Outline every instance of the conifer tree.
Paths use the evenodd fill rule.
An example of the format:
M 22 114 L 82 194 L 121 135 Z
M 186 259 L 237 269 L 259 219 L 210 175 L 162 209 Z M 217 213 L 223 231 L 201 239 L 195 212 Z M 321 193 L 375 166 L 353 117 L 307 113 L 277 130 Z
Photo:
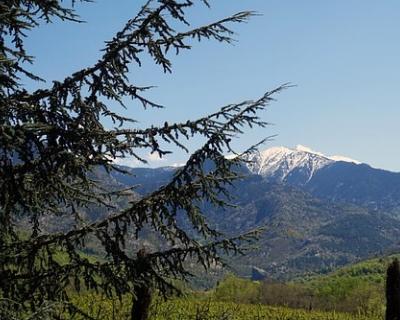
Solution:
M 400 271 L 399 262 L 397 258 L 388 266 L 387 272 L 386 283 L 386 315 L 385 320 L 400 320 Z
M 71 302 L 70 293 L 84 289 L 96 291 L 111 297 L 132 296 L 132 302 L 141 298 L 138 294 L 147 283 L 164 295 L 174 291 L 173 279 L 187 280 L 191 275 L 184 265 L 187 259 L 195 260 L 206 269 L 216 264 L 224 264 L 221 253 L 232 254 L 243 253 L 245 242 L 253 240 L 257 230 L 229 239 L 208 224 L 202 211 L 201 201 L 220 207 L 229 206 L 229 195 L 226 190 L 241 175 L 233 170 L 244 161 L 244 156 L 252 147 L 233 158 L 224 157 L 227 152 L 232 153 L 231 140 L 247 127 L 268 125 L 258 115 L 284 86 L 263 94 L 259 99 L 224 106 L 214 113 L 195 120 L 145 128 L 135 127 L 135 119 L 125 117 L 109 106 L 116 102 L 138 114 L 139 108 L 130 105 L 136 101 L 145 108 L 163 108 L 162 104 L 148 99 L 145 94 L 152 86 L 140 86 L 129 74 L 136 68 L 140 68 L 143 57 L 147 55 L 167 73 L 173 71 L 169 51 L 179 54 L 190 49 L 193 40 L 215 40 L 222 43 L 231 43 L 233 34 L 229 24 L 246 22 L 253 12 L 241 12 L 198 28 L 191 28 L 185 13 L 196 4 L 210 6 L 206 0 L 148 0 L 142 8 L 106 45 L 100 59 L 92 65 L 34 91 L 27 90 L 21 83 L 24 78 L 43 81 L 28 69 L 34 60 L 25 49 L 24 42 L 30 31 L 43 23 L 51 23 L 57 20 L 76 22 L 79 18 L 74 9 L 63 2 L 51 0 L 5 0 L 0 3 L 0 298 L 1 319 L 11 311 L 18 315 L 36 313 L 48 302 L 60 304 L 48 314 L 56 319 L 59 313 L 86 316 L 84 312 Z M 150 194 L 132 201 L 124 208 L 115 213 L 112 201 L 127 194 L 126 190 L 106 190 L 92 175 L 99 167 L 107 171 L 122 170 L 112 162 L 117 158 L 132 157 L 145 162 L 141 155 L 143 151 L 155 153 L 162 157 L 169 153 L 168 145 L 174 145 L 189 153 L 188 145 L 195 136 L 204 138 L 204 145 L 190 155 L 185 165 L 177 170 L 170 182 Z M 124 246 L 128 235 L 139 237 L 144 227 L 158 234 L 167 245 L 163 250 L 148 252 L 143 255 Z M 47 232 L 40 223 L 47 216 L 72 217 L 77 221 L 72 228 L 64 232 Z M 104 259 L 94 261 L 81 253 L 88 240 L 98 241 L 104 253 Z M 85 220 L 81 213 L 89 206 L 103 207 L 110 212 L 103 220 Z M 177 215 L 181 215 L 194 231 L 189 233 L 177 221 Z M 108 129 L 103 123 L 107 117 L 116 125 Z M 29 228 L 20 229 L 20 220 L 29 221 Z M 214 163 L 211 169 L 203 167 L 206 161 Z M 138 313 L 133 305 L 132 314 Z

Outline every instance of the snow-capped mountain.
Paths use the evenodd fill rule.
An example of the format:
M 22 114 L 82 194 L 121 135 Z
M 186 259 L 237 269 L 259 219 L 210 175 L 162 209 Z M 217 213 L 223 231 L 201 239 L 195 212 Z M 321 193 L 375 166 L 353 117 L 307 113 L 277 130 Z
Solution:
M 317 171 L 326 166 L 339 161 L 349 162 L 357 164 L 361 162 L 342 156 L 328 156 L 304 146 L 300 145 L 293 149 L 285 147 L 274 147 L 261 151 L 257 151 L 250 155 L 248 159 L 249 160 L 248 167 L 252 173 L 272 178 L 276 180 L 283 181 L 296 178 L 296 181 L 300 179 L 303 183 L 307 183 L 314 175 Z
M 399 248 L 398 237 L 400 233 L 400 174 L 371 167 L 354 160 L 338 156 L 328 156 L 302 146 L 294 148 L 275 147 L 252 154 L 253 163 L 248 167 L 254 174 L 242 167 L 237 168 L 245 177 L 236 181 L 227 190 L 233 202 L 237 207 L 224 210 L 210 206 L 206 200 L 200 204 L 210 224 L 217 226 L 219 230 L 228 234 L 240 234 L 260 226 L 266 226 L 270 230 L 262 235 L 259 241 L 259 251 L 236 262 L 246 274 L 254 266 L 267 270 L 270 274 L 285 277 L 305 272 L 316 271 L 331 265 L 340 265 L 385 251 Z M 112 176 L 117 183 L 128 186 L 137 186 L 134 191 L 141 196 L 145 196 L 169 182 L 175 171 L 171 168 L 125 168 L 130 174 L 115 171 Z M 206 168 L 212 168 L 212 162 L 206 162 Z M 157 241 L 153 236 L 145 241 Z M 186 226 L 184 218 L 181 225 Z

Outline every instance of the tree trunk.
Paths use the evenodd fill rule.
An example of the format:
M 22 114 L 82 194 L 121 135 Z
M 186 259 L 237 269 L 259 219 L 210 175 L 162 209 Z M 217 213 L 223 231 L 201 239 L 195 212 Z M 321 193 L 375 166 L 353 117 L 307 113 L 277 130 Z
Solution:
M 151 289 L 145 286 L 141 286 L 136 289 L 136 298 L 134 298 L 132 302 L 131 315 L 131 320 L 147 320 L 149 316 L 152 295 L 151 294 Z
M 132 299 L 131 316 L 131 320 L 146 320 L 149 318 L 149 314 L 152 297 L 152 291 L 151 282 L 143 283 L 144 282 L 137 284 L 134 288 L 135 297 Z M 137 271 L 138 275 L 146 274 L 149 270 L 150 266 L 147 260 L 147 256 L 148 254 L 145 248 L 143 248 L 137 252 Z

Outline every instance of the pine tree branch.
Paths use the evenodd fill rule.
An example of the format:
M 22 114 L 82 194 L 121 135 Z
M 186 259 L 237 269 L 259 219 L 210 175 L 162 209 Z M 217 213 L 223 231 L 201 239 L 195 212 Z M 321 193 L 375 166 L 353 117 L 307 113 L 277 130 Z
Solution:
M 270 101 L 274 99 L 271 97 L 289 86 L 283 85 L 272 91 L 268 92 L 255 102 L 246 102 L 232 106 L 226 109 L 232 110 L 234 109 L 237 113 L 230 118 L 222 127 L 209 138 L 202 148 L 193 153 L 183 168 L 179 170 L 168 184 L 144 198 L 135 203 L 133 207 L 111 216 L 100 222 L 97 222 L 77 230 L 73 230 L 65 234 L 43 235 L 35 239 L 31 239 L 24 244 L 37 248 L 52 244 L 79 238 L 100 229 L 106 228 L 114 222 L 130 217 L 134 217 L 138 214 L 140 219 L 135 222 L 140 226 L 145 220 L 145 215 L 142 214 L 147 211 L 148 204 L 153 202 L 158 203 L 174 192 L 178 195 L 178 199 L 182 198 L 183 187 L 176 191 L 176 185 L 185 186 L 190 189 L 196 186 L 196 188 L 192 189 L 192 195 L 195 194 L 193 190 L 205 192 L 202 197 L 206 196 L 212 200 L 212 193 L 208 193 L 206 184 L 202 186 L 201 183 L 207 181 L 206 176 L 202 175 L 203 179 L 194 180 L 190 177 L 200 176 L 198 170 L 201 170 L 202 163 L 207 160 L 213 160 L 225 162 L 231 165 L 230 160 L 225 159 L 221 151 L 222 144 L 228 148 L 228 151 L 232 151 L 227 141 L 224 141 L 225 133 L 231 132 L 233 127 L 237 131 L 237 126 L 251 123 L 259 121 L 253 117 L 248 117 L 247 114 L 252 114 L 258 110 L 265 108 Z M 221 183 L 227 183 L 237 178 L 234 174 L 231 179 L 225 176 L 215 187 L 219 188 Z M 236 159 L 235 164 L 240 163 L 241 159 Z M 210 152 L 216 149 L 216 154 Z M 6 246 L 1 249 L 6 251 Z M 262 122 L 258 125 L 264 126 Z M 244 109 L 239 108 L 244 106 Z

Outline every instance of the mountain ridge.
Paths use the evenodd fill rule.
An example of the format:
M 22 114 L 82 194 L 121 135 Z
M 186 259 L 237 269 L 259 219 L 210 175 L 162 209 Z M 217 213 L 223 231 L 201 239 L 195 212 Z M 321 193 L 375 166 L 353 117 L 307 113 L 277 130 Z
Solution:
M 258 242 L 261 250 L 233 262 L 239 274 L 248 275 L 254 266 L 259 267 L 268 272 L 270 276 L 286 279 L 306 273 L 311 274 L 324 270 L 328 271 L 349 263 L 389 250 L 397 250 L 400 245 L 398 240 L 400 232 L 400 174 L 380 169 L 373 168 L 366 164 L 340 156 L 329 157 L 303 146 L 299 146 L 295 149 L 281 147 L 270 150 L 263 159 L 254 159 L 253 166 L 259 161 L 259 168 L 244 166 L 239 169 L 248 177 L 238 180 L 228 191 L 233 196 L 235 208 L 221 210 L 206 203 L 201 204 L 211 225 L 228 235 L 237 235 L 259 226 L 267 226 L 267 231 Z M 112 176 L 115 181 L 127 186 L 140 185 L 134 190 L 143 196 L 167 183 L 179 167 L 144 168 L 125 168 L 129 175 L 112 171 Z M 271 170 L 265 174 L 259 169 L 266 165 Z M 211 164 L 205 163 L 206 170 Z

